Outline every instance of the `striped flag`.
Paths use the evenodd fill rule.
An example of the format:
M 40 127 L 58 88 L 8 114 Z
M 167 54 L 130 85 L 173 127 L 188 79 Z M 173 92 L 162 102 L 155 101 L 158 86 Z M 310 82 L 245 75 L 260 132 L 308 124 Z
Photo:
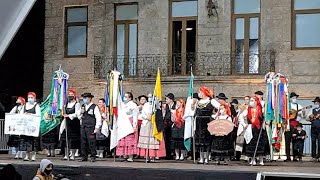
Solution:
M 191 72 L 189 84 L 189 87 L 188 92 L 186 105 L 184 117 L 185 122 L 184 139 L 184 144 L 187 150 L 189 151 L 191 150 L 191 146 L 192 128 L 192 119 L 194 115 L 194 110 L 192 110 L 193 96 L 193 83 L 194 77 L 192 72 Z

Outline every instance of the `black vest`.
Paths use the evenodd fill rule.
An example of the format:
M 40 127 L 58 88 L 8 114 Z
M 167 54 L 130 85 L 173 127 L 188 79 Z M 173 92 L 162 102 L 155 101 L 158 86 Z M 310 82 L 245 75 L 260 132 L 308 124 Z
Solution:
M 94 112 L 94 110 L 96 106 L 97 105 L 93 104 L 88 108 L 88 110 L 83 113 L 82 122 L 82 127 L 94 127 L 96 124 L 96 120 Z
M 320 133 L 320 120 L 319 118 L 317 119 L 313 119 L 315 120 L 311 121 L 311 133 L 316 134 Z M 312 113 L 315 117 L 318 113 L 319 115 L 320 113 L 319 109 L 318 111 L 315 109 L 313 109 Z
M 67 108 L 68 104 L 67 105 L 65 109 L 66 114 L 74 114 L 75 112 L 75 107 L 77 103 L 76 102 L 72 108 Z
M 33 106 L 34 107 L 28 110 L 26 110 L 26 105 L 24 105 L 24 113 L 27 113 L 36 114 L 36 107 L 37 103 Z

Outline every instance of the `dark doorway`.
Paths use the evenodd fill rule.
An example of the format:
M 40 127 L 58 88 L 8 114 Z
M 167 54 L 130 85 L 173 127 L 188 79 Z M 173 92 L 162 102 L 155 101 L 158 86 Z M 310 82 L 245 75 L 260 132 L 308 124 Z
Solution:
M 34 91 L 37 95 L 37 99 L 42 99 L 43 94 L 43 75 L 44 53 L 44 40 L 45 18 L 45 1 L 41 0 L 35 2 L 34 6 L 31 10 L 9 46 L 0 62 L 0 102 L 5 107 L 5 111 L 8 112 L 12 107 L 16 96 L 22 96 L 26 98 L 28 91 Z M 4 118 L 4 112 L 0 110 L 0 118 Z

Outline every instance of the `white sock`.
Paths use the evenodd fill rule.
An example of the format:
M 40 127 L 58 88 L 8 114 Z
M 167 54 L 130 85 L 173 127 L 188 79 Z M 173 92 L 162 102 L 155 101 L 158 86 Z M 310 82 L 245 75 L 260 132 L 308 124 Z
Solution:
M 175 151 L 176 159 L 175 157 L 176 160 L 179 159 L 179 150 L 177 149 L 175 149 Z

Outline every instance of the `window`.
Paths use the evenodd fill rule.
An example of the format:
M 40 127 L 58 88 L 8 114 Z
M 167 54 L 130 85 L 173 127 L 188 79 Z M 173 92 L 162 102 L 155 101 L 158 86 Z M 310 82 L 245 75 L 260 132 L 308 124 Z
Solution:
M 232 0 L 233 4 L 232 25 L 232 54 L 234 54 L 232 61 L 232 73 L 237 74 L 259 74 L 260 57 L 259 53 L 260 47 L 260 41 L 259 43 L 260 35 L 260 0 Z
M 65 9 L 65 56 L 68 57 L 86 57 L 87 55 L 87 32 L 88 18 L 87 7 L 69 7 Z
M 292 16 L 293 21 L 292 26 L 292 49 L 309 49 L 320 48 L 320 0 L 292 0 L 292 7 L 293 5 Z
M 197 28 L 198 0 L 192 0 L 178 1 L 172 0 L 170 5 L 171 9 L 170 14 L 171 12 L 170 30 L 171 34 L 170 41 L 170 45 L 169 43 L 171 54 L 171 66 L 170 70 L 171 74 L 182 75 L 186 75 L 190 73 L 192 67 L 194 66 L 196 57 Z
M 116 59 L 115 57 L 116 62 L 115 62 L 117 70 L 128 76 L 136 76 L 137 72 L 136 73 L 137 67 L 137 50 L 138 40 L 137 42 L 138 36 L 138 4 L 119 4 L 115 6 L 115 41 L 116 39 L 115 45 Z

